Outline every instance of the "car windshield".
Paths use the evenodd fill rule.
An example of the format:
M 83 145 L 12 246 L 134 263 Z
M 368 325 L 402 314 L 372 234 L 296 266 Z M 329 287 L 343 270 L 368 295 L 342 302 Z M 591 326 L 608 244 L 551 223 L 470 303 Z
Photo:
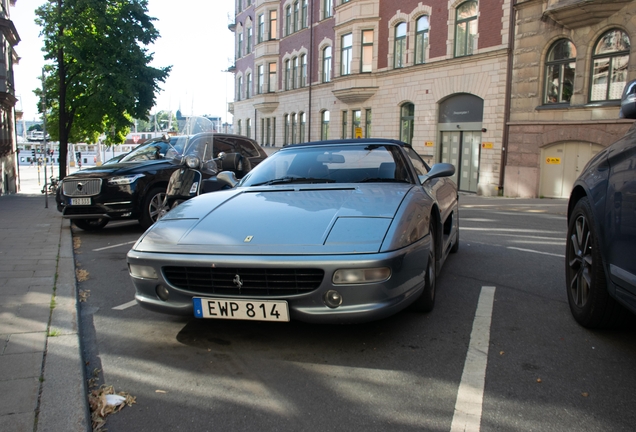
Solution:
M 261 163 L 242 180 L 240 185 L 245 187 L 289 183 L 351 183 L 374 182 L 411 182 L 408 169 L 398 146 L 387 144 L 366 144 L 357 145 L 351 144 L 321 145 L 310 147 L 298 147 L 285 149 L 274 154 Z
M 164 158 L 171 145 L 176 146 L 176 150 L 180 152 L 179 145 L 178 137 L 171 137 L 169 143 L 161 139 L 153 139 L 141 145 L 121 158 L 119 162 L 134 162 L 152 160 L 159 160 Z

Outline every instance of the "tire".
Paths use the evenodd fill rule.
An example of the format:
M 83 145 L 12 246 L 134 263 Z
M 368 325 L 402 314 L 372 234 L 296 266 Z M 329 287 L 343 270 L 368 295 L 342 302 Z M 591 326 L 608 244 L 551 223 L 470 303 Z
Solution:
M 625 320 L 627 311 L 609 295 L 600 244 L 594 218 L 593 210 L 587 198 L 583 198 L 576 203 L 569 221 L 566 243 L 566 282 L 568 301 L 573 316 L 580 325 L 589 329 L 615 327 Z
M 156 187 L 149 191 L 149 193 L 145 196 L 143 200 L 142 213 L 139 222 L 144 230 L 149 228 L 152 224 L 156 222 L 161 212 L 161 211 L 166 193 L 166 188 Z
M 100 218 L 96 219 L 72 219 L 72 223 L 79 228 L 85 231 L 98 231 L 105 227 L 108 223 L 110 219 L 104 218 Z
M 433 310 L 435 302 L 437 271 L 437 232 L 435 228 L 434 222 L 431 218 L 431 222 L 429 230 L 431 240 L 425 275 L 425 284 L 424 289 L 420 296 L 416 299 L 412 305 L 412 309 L 421 312 L 429 312 Z

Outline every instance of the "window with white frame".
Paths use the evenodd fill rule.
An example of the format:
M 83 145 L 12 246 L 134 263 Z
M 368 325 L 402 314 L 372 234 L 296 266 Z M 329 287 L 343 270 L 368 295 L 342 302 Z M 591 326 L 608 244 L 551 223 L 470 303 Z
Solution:
M 330 18 L 333 14 L 332 4 L 333 0 L 322 0 L 323 2 L 323 19 Z
M 237 79 L 237 83 L 236 90 L 237 90 L 236 99 L 238 101 L 240 101 L 242 96 L 243 77 L 241 76 L 240 75 Z
M 361 56 L 361 67 L 360 72 L 365 73 L 372 72 L 373 58 L 373 48 L 374 30 L 363 30 L 362 33 Z
M 290 59 L 288 59 L 284 61 L 285 74 L 284 77 L 284 90 L 289 90 L 292 88 L 291 83 L 292 83 L 291 72 L 291 63 Z
M 277 39 L 277 10 L 273 10 L 269 11 L 269 40 L 273 40 Z
M 321 140 L 327 140 L 329 136 L 329 132 L 330 112 L 327 110 L 321 112 Z
M 301 75 L 300 78 L 300 86 L 303 87 L 307 86 L 307 56 L 306 54 L 302 54 L 300 58 Z
M 342 76 L 351 74 L 352 51 L 352 47 L 353 39 L 352 33 L 342 35 L 341 40 L 341 62 L 340 73 Z
M 298 61 L 298 57 L 294 57 L 292 60 L 292 88 L 294 89 L 298 88 L 298 68 L 299 64 Z
M 249 72 L 246 76 L 246 99 L 250 99 L 252 95 L 252 74 L 250 73 Z
M 331 81 L 331 73 L 332 51 L 331 46 L 328 46 L 323 49 L 323 59 L 322 78 L 322 82 L 326 83 Z
M 273 62 L 268 64 L 268 92 L 272 93 L 277 91 L 277 87 L 276 78 L 277 70 L 277 63 Z
M 258 17 L 258 30 L 257 43 L 261 43 L 264 41 L 265 29 L 265 19 L 264 14 L 260 14 Z
M 257 80 L 258 78 L 257 87 L 257 94 L 261 94 L 264 93 L 264 65 L 258 65 L 257 68 Z
M 285 9 L 285 34 L 286 36 L 291 34 L 292 32 L 292 10 L 291 5 L 288 5 Z

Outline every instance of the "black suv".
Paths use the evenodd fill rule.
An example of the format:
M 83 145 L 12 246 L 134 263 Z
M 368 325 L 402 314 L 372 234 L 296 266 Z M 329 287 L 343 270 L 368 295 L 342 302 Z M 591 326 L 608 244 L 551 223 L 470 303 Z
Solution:
M 145 230 L 156 221 L 162 206 L 171 173 L 180 167 L 165 159 L 166 152 L 172 147 L 178 152 L 182 152 L 185 140 L 181 137 L 165 137 L 152 139 L 133 150 L 118 161 L 81 170 L 65 177 L 56 197 L 58 211 L 62 212 L 64 217 L 72 220 L 73 224 L 82 229 L 94 231 L 103 228 L 110 220 L 137 219 Z M 215 137 L 223 137 L 237 142 L 236 149 L 241 152 L 243 157 L 249 159 L 252 167 L 268 156 L 256 142 L 243 136 L 224 134 L 214 134 Z

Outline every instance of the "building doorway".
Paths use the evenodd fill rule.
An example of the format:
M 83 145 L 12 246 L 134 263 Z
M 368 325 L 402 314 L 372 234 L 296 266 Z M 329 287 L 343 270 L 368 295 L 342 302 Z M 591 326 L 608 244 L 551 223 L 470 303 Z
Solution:
M 442 132 L 441 161 L 446 163 L 450 163 L 456 167 L 456 172 L 452 178 L 457 184 L 459 190 L 463 191 L 476 193 L 479 179 L 479 171 L 481 132 L 475 131 L 463 131 L 459 132 Z

